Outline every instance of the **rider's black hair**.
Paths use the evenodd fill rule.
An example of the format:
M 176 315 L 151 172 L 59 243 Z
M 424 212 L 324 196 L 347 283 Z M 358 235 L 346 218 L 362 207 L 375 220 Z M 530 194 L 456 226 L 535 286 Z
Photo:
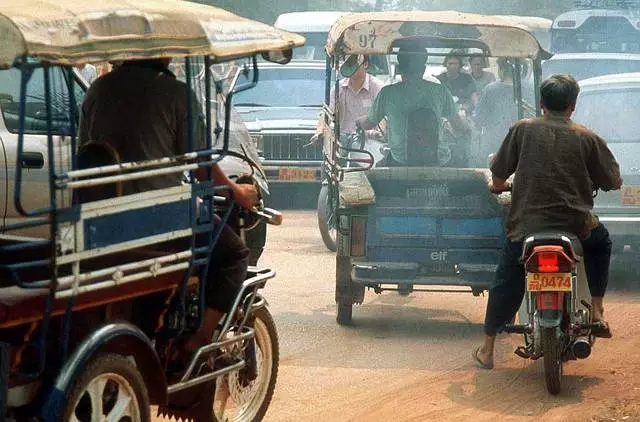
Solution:
M 540 89 L 541 101 L 545 108 L 552 111 L 564 111 L 575 104 L 580 90 L 578 83 L 573 77 L 567 74 L 557 74 L 551 76 L 542 83 Z

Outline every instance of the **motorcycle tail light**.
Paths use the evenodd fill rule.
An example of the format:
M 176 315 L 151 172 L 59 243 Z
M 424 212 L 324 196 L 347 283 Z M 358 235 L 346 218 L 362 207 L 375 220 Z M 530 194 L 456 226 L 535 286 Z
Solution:
M 571 272 L 575 265 L 575 261 L 567 255 L 562 246 L 550 245 L 538 246 L 534 247 L 533 251 L 526 261 L 526 271 L 532 273 L 562 273 Z
M 351 233 L 350 256 L 364 256 L 366 249 L 366 229 L 367 221 L 366 217 L 358 216 L 353 216 L 351 219 Z

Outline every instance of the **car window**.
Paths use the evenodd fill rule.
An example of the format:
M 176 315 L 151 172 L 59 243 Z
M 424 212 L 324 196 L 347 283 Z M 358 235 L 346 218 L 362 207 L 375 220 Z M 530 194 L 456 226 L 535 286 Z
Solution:
M 25 134 L 46 134 L 47 126 L 44 87 L 44 71 L 40 68 L 35 70 L 27 85 L 27 91 L 25 105 Z M 65 72 L 60 67 L 53 67 L 50 72 L 51 98 L 53 133 L 59 135 L 67 135 L 71 131 L 69 98 Z M 19 119 L 20 85 L 21 75 L 19 70 L 13 68 L 5 70 L 0 70 L 0 103 L 2 111 L 2 117 L 8 130 L 13 133 L 19 133 Z M 74 91 L 77 117 L 78 105 L 82 103 L 84 96 L 84 89 L 77 80 L 74 80 Z
M 601 91 L 582 92 L 578 100 L 574 120 L 588 127 L 593 130 L 610 143 L 629 142 L 640 142 L 640 125 L 637 115 L 637 111 L 640 107 L 640 88 L 631 90 Z M 603 104 L 608 104 L 604 108 Z
M 235 106 L 252 105 L 258 106 L 281 107 L 321 106 L 325 97 L 325 68 L 306 69 L 285 67 L 277 69 L 262 69 L 259 74 L 260 80 L 257 86 L 249 90 L 237 93 L 234 97 Z
M 568 73 L 578 80 L 609 74 L 636 72 L 640 71 L 640 60 L 626 60 L 604 59 L 592 60 L 594 59 L 558 60 L 551 59 L 542 63 L 542 73 L 543 79 L 558 73 Z

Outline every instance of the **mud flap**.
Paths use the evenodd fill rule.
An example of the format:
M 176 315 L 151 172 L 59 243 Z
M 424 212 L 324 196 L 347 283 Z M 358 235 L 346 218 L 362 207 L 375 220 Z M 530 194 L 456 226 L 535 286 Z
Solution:
M 0 420 L 4 420 L 6 412 L 7 400 L 7 396 L 9 385 L 9 377 L 11 354 L 11 346 L 7 343 L 0 342 Z
M 216 387 L 216 382 L 215 380 L 202 385 L 197 385 L 191 388 L 171 394 L 167 405 L 161 405 L 158 407 L 157 416 L 169 419 L 174 418 L 178 421 L 191 422 L 216 422 L 213 416 L 213 410 Z

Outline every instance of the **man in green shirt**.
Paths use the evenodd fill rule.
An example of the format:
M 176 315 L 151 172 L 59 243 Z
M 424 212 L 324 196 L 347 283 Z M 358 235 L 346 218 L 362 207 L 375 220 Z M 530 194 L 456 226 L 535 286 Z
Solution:
M 413 164 L 408 158 L 425 151 L 412 151 L 408 144 L 420 145 L 420 149 L 427 148 L 437 153 L 437 143 L 442 117 L 447 118 L 456 129 L 469 130 L 458 115 L 451 93 L 443 84 L 424 80 L 425 65 L 427 58 L 427 52 L 423 49 L 411 49 L 401 48 L 398 54 L 398 71 L 402 76 L 402 82 L 383 87 L 369 110 L 368 116 L 359 118 L 355 123 L 360 129 L 369 130 L 373 128 L 386 117 L 388 121 L 388 143 L 390 150 L 390 154 L 387 158 L 388 166 L 405 166 Z M 412 127 L 413 123 L 421 120 L 415 113 L 421 113 L 426 109 L 437 124 L 432 124 L 429 129 L 432 133 L 416 135 L 436 140 L 436 142 L 414 142 L 415 133 L 422 132 Z M 426 163 L 414 163 L 414 165 L 426 165 Z

